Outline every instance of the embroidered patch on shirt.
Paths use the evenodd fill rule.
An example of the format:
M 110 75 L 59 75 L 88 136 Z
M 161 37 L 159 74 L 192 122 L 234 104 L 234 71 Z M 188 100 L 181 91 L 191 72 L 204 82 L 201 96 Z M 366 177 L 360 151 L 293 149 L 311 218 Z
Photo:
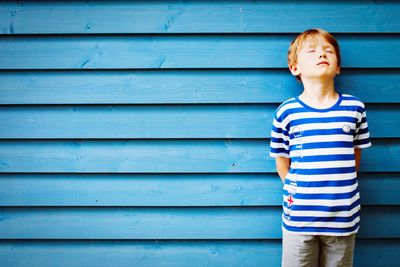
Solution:
M 351 126 L 346 124 L 347 125 L 342 126 L 344 127 L 342 128 L 345 133 L 349 133 L 351 130 Z

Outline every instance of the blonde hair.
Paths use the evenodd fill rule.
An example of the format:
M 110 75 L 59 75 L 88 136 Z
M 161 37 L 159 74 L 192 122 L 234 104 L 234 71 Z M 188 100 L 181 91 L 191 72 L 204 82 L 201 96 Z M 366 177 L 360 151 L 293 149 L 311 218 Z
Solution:
M 291 43 L 288 52 L 288 64 L 289 66 L 297 64 L 297 60 L 298 52 L 301 48 L 303 44 L 306 40 L 311 39 L 315 41 L 317 37 L 321 37 L 331 45 L 334 47 L 336 53 L 337 59 L 337 63 L 338 67 L 341 67 L 341 61 L 340 50 L 339 45 L 336 39 L 328 32 L 322 29 L 318 28 L 313 28 L 315 29 L 310 29 L 303 32 L 296 37 Z M 296 79 L 301 82 L 300 76 L 296 76 Z

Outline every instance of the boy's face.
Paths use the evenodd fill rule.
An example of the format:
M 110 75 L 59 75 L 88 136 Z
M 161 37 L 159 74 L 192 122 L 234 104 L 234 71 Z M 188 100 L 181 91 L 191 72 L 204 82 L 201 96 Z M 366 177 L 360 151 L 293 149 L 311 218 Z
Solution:
M 302 80 L 307 79 L 333 79 L 336 75 L 340 73 L 340 67 L 337 66 L 337 56 L 334 47 L 321 37 L 317 36 L 315 42 L 313 39 L 309 38 L 304 41 L 301 48 L 298 52 L 297 60 L 297 64 L 289 67 L 291 72 L 295 76 L 301 75 L 300 76 Z

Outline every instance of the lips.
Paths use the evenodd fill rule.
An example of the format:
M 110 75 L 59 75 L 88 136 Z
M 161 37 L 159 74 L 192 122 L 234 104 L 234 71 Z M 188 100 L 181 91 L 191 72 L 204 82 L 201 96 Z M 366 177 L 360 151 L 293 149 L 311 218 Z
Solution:
M 329 65 L 329 62 L 325 61 L 319 63 L 316 65 L 319 65 L 324 64 Z

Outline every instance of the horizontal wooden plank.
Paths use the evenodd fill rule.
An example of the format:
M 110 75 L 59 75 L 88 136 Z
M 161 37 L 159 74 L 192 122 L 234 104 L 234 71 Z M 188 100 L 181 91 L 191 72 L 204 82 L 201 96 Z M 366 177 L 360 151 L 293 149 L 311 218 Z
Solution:
M 265 138 L 271 130 L 273 113 L 277 106 L 253 105 L 141 105 L 134 106 L 117 105 L 78 106 L 0 106 L 0 138 L 220 138 L 251 137 Z
M 369 266 L 382 267 L 389 266 L 398 261 L 400 254 L 399 245 L 400 247 L 400 240 L 396 239 L 357 239 L 356 243 L 354 255 L 354 266 Z
M 147 206 L 262 206 L 280 206 L 282 201 L 282 183 L 277 174 L 165 174 L 159 175 L 153 174 L 20 174 L 0 174 L 0 206 Z M 361 173 L 359 177 L 360 192 L 362 205 L 400 205 L 400 200 L 397 196 L 400 186 L 400 175 L 388 173 Z
M 269 157 L 269 140 L 141 140 L 111 140 L 0 140 L 0 172 L 50 172 L 117 173 L 143 172 L 148 173 L 197 173 L 201 172 L 230 173 L 238 173 L 251 172 L 256 173 L 275 172 L 275 163 L 273 158 Z M 400 171 L 399 159 L 400 155 L 400 139 L 374 139 L 372 148 L 365 149 L 360 170 L 371 172 L 396 172 Z
M 2 1 L 0 8 L 0 28 L 2 34 L 69 33 L 170 33 L 197 32 L 201 33 L 214 32 L 299 32 L 307 28 L 317 25 L 328 30 L 338 32 L 399 32 L 400 24 L 398 18 L 400 10 L 399 6 L 396 2 L 386 1 L 320 1 L 316 4 L 312 1 L 259 1 L 255 2 L 243 1 L 219 1 L 214 3 L 210 1 L 116 1 L 70 1 L 66 2 L 38 1 Z
M 240 103 L 280 103 L 301 93 L 303 86 L 285 69 L 247 70 L 242 69 L 220 70 L 216 69 L 210 70 L 93 70 L 47 71 L 43 70 L 31 71 L 18 70 L 14 71 L 0 71 L 0 104 L 164 104 L 177 104 Z M 398 103 L 400 98 L 400 69 L 350 69 L 346 68 L 335 79 L 336 88 L 341 92 L 355 95 L 367 103 Z
M 262 140 L 247 141 L 233 140 L 97 140 L 0 140 L 0 172 L 114 172 L 149 172 L 153 173 L 182 172 L 240 172 L 272 170 L 274 164 L 268 155 L 268 140 Z
M 116 35 L 76 36 L 0 36 L 0 69 L 139 69 L 204 68 L 287 68 L 287 51 L 290 43 L 296 35 L 286 34 L 210 35 L 149 35 L 127 36 Z M 388 34 L 374 35 L 362 34 L 338 35 L 337 38 L 341 46 L 342 59 L 342 66 L 346 68 L 400 68 L 400 61 L 392 54 L 393 49 L 400 46 L 400 35 Z
M 166 208 L 55 208 L 45 207 L 47 208 L 0 208 L 0 239 L 120 239 L 236 239 L 259 238 L 275 238 L 279 237 L 281 227 L 280 220 L 280 208 Z
M 398 193 L 400 189 L 400 175 L 397 173 L 359 173 L 359 181 L 358 179 L 360 193 L 361 203 L 363 205 L 400 205 L 400 200 L 398 200 Z
M 278 104 L 236 104 L 229 105 L 94 105 L 66 105 L 4 106 L 0 106 L 0 137 L 5 139 L 30 138 L 115 138 L 270 138 L 273 117 Z M 369 130 L 374 138 L 395 138 L 400 137 L 400 104 L 376 105 L 372 104 L 367 107 Z
M 173 267 L 186 266 L 270 266 L 279 266 L 281 258 L 281 240 L 277 239 L 273 240 L 175 240 L 128 241 L 86 240 L 61 241 L 57 240 L 6 240 L 0 241 L 0 255 L 3 267 L 27 266 L 50 267 L 56 266 L 63 267 L 88 266 L 123 267 L 140 266 L 169 266 Z M 363 266 L 386 267 L 391 265 L 398 260 L 400 253 L 398 249 L 400 243 L 400 239 L 357 239 L 354 256 L 354 266 Z
M 277 174 L 189 174 L 165 174 L 161 175 L 151 174 L 119 174 L 101 174 L 95 175 L 85 174 L 0 174 L 0 206 L 229 206 L 252 205 L 277 205 L 281 203 L 282 184 Z
M 262 265 L 275 266 L 280 265 L 281 242 L 277 240 L 227 240 L 217 241 L 213 240 L 181 241 L 167 241 L 163 240 L 151 241 L 102 241 L 98 240 L 86 241 L 49 241 L 0 241 L 0 255 L 3 267 L 27 266 L 50 267 L 57 266 L 61 267 L 74 266 L 100 266 L 111 267 L 116 266 L 120 267 L 129 266 L 169 266 L 173 267 L 202 266 L 258 266 Z
M 24 208 L 10 207 L 0 209 L 0 239 L 7 239 L 272 239 L 281 238 L 281 207 L 255 207 L 203 208 L 199 207 L 175 208 L 125 208 L 113 207 L 93 208 L 83 207 L 79 208 L 55 207 L 47 207 L 43 208 L 35 207 Z M 400 238 L 400 206 L 364 206 L 361 211 L 361 224 L 358 236 L 362 238 Z M 378 225 L 385 225 L 385 227 L 375 227 Z

